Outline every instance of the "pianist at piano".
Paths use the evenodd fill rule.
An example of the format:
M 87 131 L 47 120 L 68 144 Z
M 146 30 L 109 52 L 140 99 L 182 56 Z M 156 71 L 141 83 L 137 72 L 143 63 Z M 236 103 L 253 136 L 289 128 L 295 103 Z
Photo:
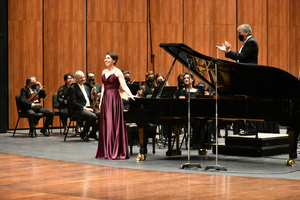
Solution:
M 195 149 L 205 149 L 210 148 L 205 144 L 210 144 L 210 134 L 206 134 L 205 127 L 206 124 L 211 122 L 205 122 L 202 120 L 197 119 L 192 122 L 192 133 L 190 146 L 194 148 Z M 190 94 L 190 98 L 195 99 L 195 98 L 199 98 L 200 95 L 203 95 L 200 89 L 199 88 L 195 88 L 195 79 L 192 73 L 186 72 L 184 75 L 184 80 L 183 78 L 184 83 L 184 87 L 179 92 L 179 98 L 184 99 L 188 99 Z
M 191 98 L 195 98 L 200 95 L 204 95 L 200 92 L 202 91 L 198 88 L 195 88 L 195 79 L 192 73 L 186 72 L 184 75 L 184 80 L 183 78 L 184 83 L 184 87 L 179 92 L 179 98 L 189 98 L 188 96 L 190 93 L 191 97 Z

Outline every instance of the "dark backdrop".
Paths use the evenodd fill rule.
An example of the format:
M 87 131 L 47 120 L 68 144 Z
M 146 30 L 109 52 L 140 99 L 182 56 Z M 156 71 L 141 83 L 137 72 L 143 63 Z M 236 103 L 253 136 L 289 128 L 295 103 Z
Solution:
M 8 57 L 7 53 L 8 35 L 8 21 L 7 16 L 8 18 L 7 12 L 8 8 L 7 4 L 8 0 L 1 0 L 0 3 L 0 87 L 1 85 L 0 94 L 0 133 L 4 133 L 7 131 L 8 121 Z

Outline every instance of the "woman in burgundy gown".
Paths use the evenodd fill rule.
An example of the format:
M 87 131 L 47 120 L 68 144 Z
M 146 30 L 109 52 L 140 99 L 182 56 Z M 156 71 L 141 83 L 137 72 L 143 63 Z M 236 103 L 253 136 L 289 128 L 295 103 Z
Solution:
M 115 65 L 118 59 L 118 55 L 114 52 L 110 52 L 106 54 L 104 61 L 107 69 L 103 70 L 102 75 L 102 94 L 100 102 L 100 111 L 101 109 L 100 119 L 99 136 L 98 145 L 95 157 L 99 159 L 125 159 L 129 158 L 128 143 L 126 124 L 123 115 L 124 110 L 119 88 L 127 94 L 130 98 L 134 100 L 134 98 L 126 84 L 123 74 L 120 69 L 116 68 Z

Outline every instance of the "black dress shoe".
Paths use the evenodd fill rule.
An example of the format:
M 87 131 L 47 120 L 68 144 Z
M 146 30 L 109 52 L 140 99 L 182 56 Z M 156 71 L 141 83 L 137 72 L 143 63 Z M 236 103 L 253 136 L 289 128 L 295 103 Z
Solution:
M 30 131 L 29 135 L 30 133 L 30 137 L 35 138 L 35 132 L 34 131 Z
M 96 140 L 97 142 L 98 140 L 98 138 L 96 133 L 95 132 L 91 132 L 89 135 L 89 138 L 92 138 Z
M 42 129 L 39 131 L 45 135 L 43 136 L 47 136 L 46 137 L 51 135 L 47 133 L 46 129 Z
M 80 136 L 82 140 L 87 141 L 89 141 L 88 133 L 84 132 L 83 130 L 81 133 L 80 131 Z

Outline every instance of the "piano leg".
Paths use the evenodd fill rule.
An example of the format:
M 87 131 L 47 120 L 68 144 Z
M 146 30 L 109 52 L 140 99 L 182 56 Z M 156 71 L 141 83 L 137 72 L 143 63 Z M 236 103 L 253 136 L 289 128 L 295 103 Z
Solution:
M 146 160 L 146 155 L 144 154 L 147 154 L 147 142 L 145 142 L 144 137 L 144 133 L 143 126 L 138 126 L 139 132 L 139 138 L 140 148 L 140 152 L 137 156 L 136 158 L 138 161 L 142 161 Z
M 289 166 L 294 166 L 295 164 L 295 158 L 297 158 L 297 147 L 299 132 L 299 127 L 295 128 L 287 127 L 287 132 L 289 136 L 289 157 L 285 162 L 286 165 Z

